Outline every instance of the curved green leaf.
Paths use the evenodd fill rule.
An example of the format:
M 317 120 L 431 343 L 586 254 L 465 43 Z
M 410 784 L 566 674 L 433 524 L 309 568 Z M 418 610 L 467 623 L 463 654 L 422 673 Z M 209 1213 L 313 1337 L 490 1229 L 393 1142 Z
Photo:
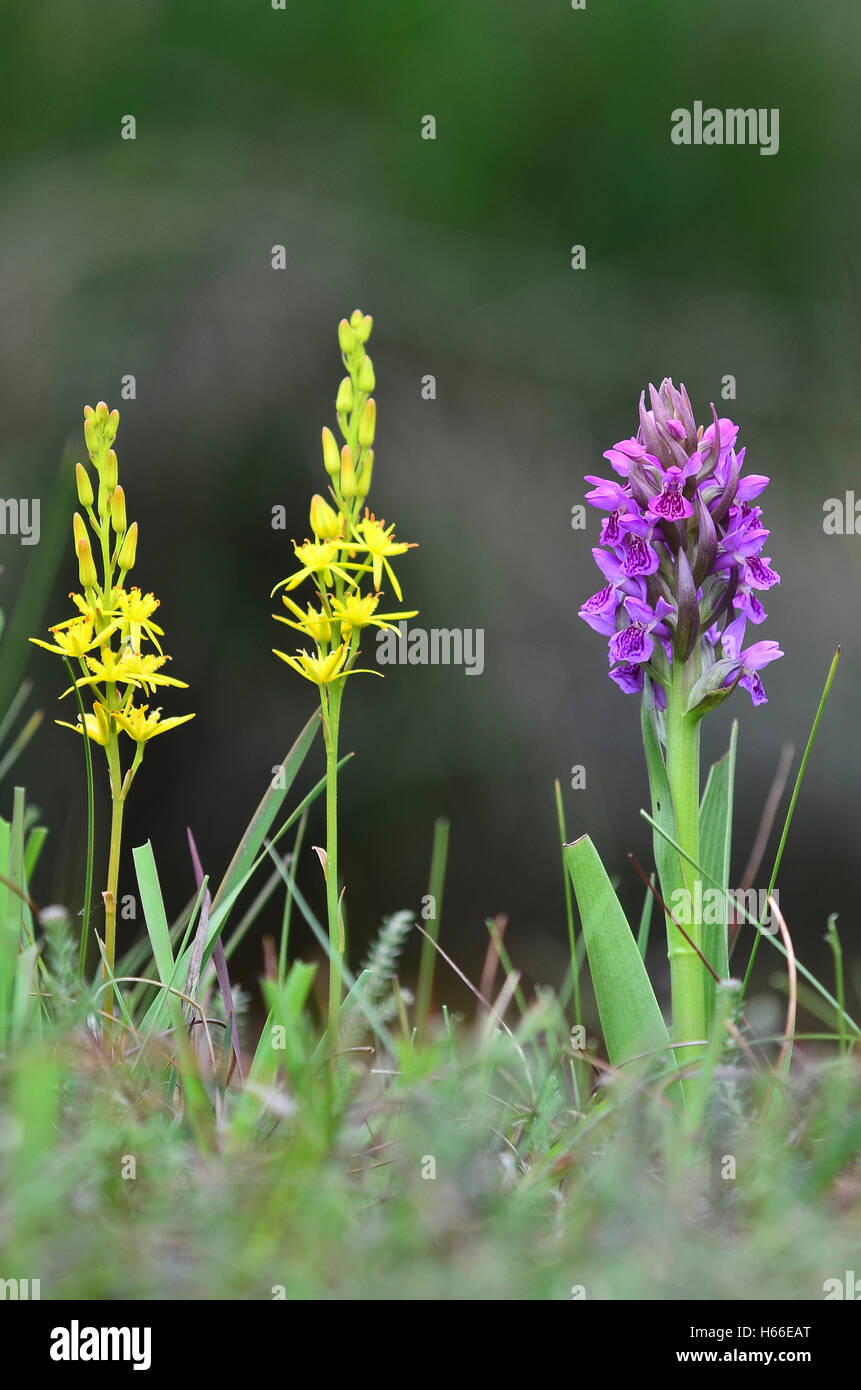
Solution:
M 615 1067 L 641 1054 L 670 1048 L 669 1035 L 634 937 L 595 847 L 587 835 L 565 847 L 564 853 L 578 905 L 594 989 L 609 1059 Z

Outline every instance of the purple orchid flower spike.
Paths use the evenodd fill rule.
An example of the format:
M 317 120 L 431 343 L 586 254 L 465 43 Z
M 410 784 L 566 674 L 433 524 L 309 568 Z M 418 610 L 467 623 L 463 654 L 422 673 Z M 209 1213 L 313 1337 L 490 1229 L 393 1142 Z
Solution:
M 701 793 L 700 764 L 701 719 L 742 686 L 755 707 L 768 702 L 760 672 L 784 654 L 774 640 L 745 644 L 746 624 L 759 625 L 767 618 L 761 597 L 781 582 L 764 550 L 770 535 L 760 503 L 769 479 L 746 471 L 745 447 L 737 448 L 738 426 L 711 406 L 711 421 L 698 429 L 686 390 L 667 380 L 640 395 L 638 433 L 605 451 L 614 477 L 587 476 L 587 501 L 602 513 L 600 543 L 592 552 L 604 585 L 583 604 L 579 616 L 608 641 L 609 677 L 625 694 L 640 694 L 644 744 L 652 797 L 655 862 L 666 903 L 681 890 L 693 906 L 710 856 L 702 829 L 709 827 L 711 847 L 734 765 L 734 740 L 706 810 Z M 694 910 L 683 934 L 672 912 L 666 913 L 675 1041 L 687 1045 L 682 1065 L 691 1066 L 700 1055 L 714 1018 L 716 970 L 723 980 L 729 976 L 728 937 Z
M 598 546 L 592 551 L 605 585 L 582 605 L 580 616 L 595 630 L 608 638 L 612 679 L 626 693 L 642 692 L 647 675 L 654 685 L 656 704 L 663 707 L 666 694 L 683 676 L 687 700 L 699 696 L 703 714 L 739 684 L 748 689 L 756 705 L 766 700 L 758 670 L 783 654 L 775 642 L 755 643 L 742 653 L 739 645 L 729 652 L 747 620 L 759 626 L 767 616 L 760 596 L 781 582 L 763 548 L 769 536 L 758 501 L 770 481 L 763 475 L 744 472 L 745 448 L 736 449 L 739 427 L 712 407 L 710 424 L 697 428 L 687 391 L 666 380 L 640 395 L 638 433 L 604 452 L 616 477 L 587 476 L 586 501 L 604 513 Z

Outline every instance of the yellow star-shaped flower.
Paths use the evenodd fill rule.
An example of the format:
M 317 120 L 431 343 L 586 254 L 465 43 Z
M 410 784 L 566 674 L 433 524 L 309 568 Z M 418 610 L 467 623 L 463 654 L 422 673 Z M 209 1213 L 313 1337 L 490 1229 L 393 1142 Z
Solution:
M 163 674 L 160 669 L 168 657 L 151 654 L 144 656 L 126 649 L 117 654 L 108 649 L 103 652 L 101 659 L 90 657 L 86 658 L 91 674 L 75 681 L 77 688 L 87 685 L 94 687 L 103 684 L 126 684 L 135 688 L 142 688 L 149 694 L 159 685 L 169 685 L 187 688 L 187 683 Z M 70 693 L 71 687 L 63 695 Z
M 168 718 L 162 721 L 160 708 L 148 713 L 148 705 L 137 707 L 131 704 L 125 710 L 114 712 L 112 717 L 134 742 L 141 744 L 162 733 L 177 727 L 194 718 L 194 714 Z
M 83 727 L 79 715 L 75 725 L 60 720 L 54 721 L 59 725 L 80 733 L 86 732 L 89 738 L 94 742 L 102 746 L 107 746 L 110 732 L 107 709 L 100 701 L 94 701 L 94 714 L 85 714 Z
M 160 601 L 151 593 L 142 596 L 141 590 L 136 587 L 129 591 L 119 588 L 115 591 L 118 611 L 122 619 L 123 636 L 130 638 L 133 649 L 139 653 L 142 632 L 152 641 L 161 654 L 162 649 L 158 638 L 164 635 L 163 629 L 151 621 L 151 616 L 159 605 Z
M 414 548 L 416 543 L 404 543 L 393 541 L 394 525 L 385 528 L 384 521 L 378 521 L 373 515 L 366 512 L 365 516 L 353 529 L 355 540 L 352 544 L 353 550 L 364 550 L 371 562 L 375 587 L 380 587 L 384 567 L 398 600 L 402 601 L 402 591 L 389 563 L 388 557 L 405 553 L 410 548 Z
M 417 610 L 407 612 L 378 614 L 376 611 L 380 598 L 379 594 L 362 595 L 358 593 L 347 594 L 342 600 L 332 598 L 332 613 L 334 618 L 340 622 L 342 635 L 348 641 L 353 630 L 372 625 L 382 629 L 397 630 L 393 625 L 396 621 L 417 617 Z
M 287 608 L 297 616 L 299 622 L 293 622 L 282 615 L 272 615 L 276 620 L 296 629 L 309 636 L 318 644 L 328 643 L 331 639 L 331 622 L 325 613 L 316 609 L 309 603 L 306 613 L 299 606 L 284 594 L 281 600 Z
M 294 553 L 301 566 L 299 570 L 274 587 L 273 594 L 283 587 L 290 589 L 296 588 L 308 577 L 319 576 L 324 587 L 331 587 L 332 575 L 336 575 L 352 586 L 355 582 L 339 559 L 343 550 L 350 547 L 342 540 L 328 540 L 326 541 L 305 541 L 299 546 L 294 545 Z
M 79 617 L 50 629 L 55 638 L 55 643 L 51 644 L 40 639 L 30 638 L 31 642 L 54 653 L 74 659 L 79 659 L 104 642 L 107 632 L 94 637 L 94 624 L 91 618 Z
M 379 675 L 382 673 L 363 670 L 344 671 L 343 668 L 349 656 L 349 648 L 343 643 L 328 654 L 318 653 L 316 656 L 301 650 L 294 658 L 274 648 L 274 654 L 291 666 L 297 673 L 318 686 L 323 686 L 343 676 L 362 673 Z

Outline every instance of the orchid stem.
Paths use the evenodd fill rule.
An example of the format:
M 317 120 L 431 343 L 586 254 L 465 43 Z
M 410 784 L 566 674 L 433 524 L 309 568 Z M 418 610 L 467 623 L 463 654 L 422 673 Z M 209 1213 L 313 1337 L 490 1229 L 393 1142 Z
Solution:
M 666 724 L 667 769 L 676 821 L 676 833 L 679 845 L 694 862 L 699 862 L 700 721 L 698 716 L 686 713 L 687 700 L 695 675 L 692 662 L 676 667 L 667 701 Z M 706 1038 L 706 1025 L 704 967 L 693 947 L 702 947 L 702 924 L 699 919 L 702 891 L 697 892 L 696 873 L 689 861 L 680 856 L 683 882 L 691 904 L 689 934 L 693 945 L 668 921 L 674 1040 L 682 1044 Z

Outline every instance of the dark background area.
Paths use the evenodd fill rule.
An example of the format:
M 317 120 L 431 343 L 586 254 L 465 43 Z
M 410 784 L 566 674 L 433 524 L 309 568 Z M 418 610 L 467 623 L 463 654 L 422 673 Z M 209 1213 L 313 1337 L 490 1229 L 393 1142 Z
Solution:
M 174 669 L 192 688 L 165 697 L 166 713 L 197 710 L 195 722 L 151 746 L 128 809 L 126 846 L 152 838 L 169 910 L 176 913 L 193 888 L 184 830 L 193 826 L 207 872 L 219 878 L 270 774 L 314 707 L 315 692 L 269 654 L 279 642 L 268 591 L 292 566 L 288 536 L 306 534 L 308 497 L 325 483 L 318 444 L 341 375 L 335 324 L 356 306 L 373 314 L 379 419 L 372 505 L 420 547 L 400 563 L 405 599 L 423 626 L 485 628 L 485 674 L 405 665 L 347 690 L 342 745 L 358 753 L 343 777 L 342 855 L 355 957 L 385 913 L 418 905 L 425 888 L 434 817 L 451 816 L 452 844 L 443 939 L 472 973 L 484 952 L 488 914 L 509 913 L 509 950 L 531 980 L 558 982 L 567 955 L 552 781 L 583 763 L 588 786 L 565 794 L 570 835 L 590 831 L 633 917 L 642 893 L 624 855 L 651 859 L 637 703 L 607 681 L 605 646 L 575 615 L 598 583 L 591 556 L 600 518 L 576 533 L 569 518 L 605 448 L 634 431 L 639 390 L 666 374 L 686 383 L 702 421 L 728 373 L 737 379 L 737 400 L 721 407 L 739 422 L 749 470 L 768 473 L 769 554 L 784 577 L 757 637 L 778 638 L 787 656 L 766 673 L 770 704 L 756 712 L 741 692 L 706 722 L 706 754 L 725 748 L 731 713 L 741 720 L 734 869 L 741 873 L 783 743 L 803 746 L 836 642 L 844 655 L 802 796 L 780 884 L 781 904 L 803 958 L 823 966 L 825 916 L 837 910 L 854 960 L 859 844 L 858 644 L 860 536 L 825 536 L 822 503 L 859 485 L 859 9 L 848 2 L 793 10 L 780 3 L 588 3 L 370 0 L 272 10 L 269 3 L 51 2 L 2 13 L 0 104 L 0 495 L 42 497 L 45 530 L 59 457 L 68 439 L 82 458 L 81 407 L 102 398 L 122 411 L 117 448 L 130 511 L 142 529 L 135 581 L 158 592 Z M 80 744 L 48 720 L 17 770 L 52 834 L 34 891 L 77 902 L 85 805 Z M 780 149 L 675 147 L 669 137 L 672 109 L 704 105 L 780 108 Z M 0 604 L 13 608 L 31 552 L 2 537 Z M 35 651 L 28 670 L 49 716 L 65 675 L 60 662 Z M 322 809 L 313 816 L 299 882 L 322 912 L 322 891 L 311 845 L 322 841 Z M 69 543 L 45 622 L 65 618 L 76 572 Z M 248 980 L 259 970 L 259 930 L 243 958 Z M 288 508 L 287 536 L 269 525 L 275 504 Z M 271 269 L 271 246 L 287 246 L 287 270 Z M 586 246 L 587 269 L 570 269 L 572 244 Z M 125 373 L 136 376 L 137 400 L 119 399 Z M 137 140 L 120 139 L 124 115 L 136 116 Z M 437 400 L 421 399 L 421 378 L 436 376 Z M 423 115 L 436 116 L 437 140 L 421 139 Z M 120 891 L 135 887 L 128 857 Z M 777 958 L 762 952 L 763 980 Z

